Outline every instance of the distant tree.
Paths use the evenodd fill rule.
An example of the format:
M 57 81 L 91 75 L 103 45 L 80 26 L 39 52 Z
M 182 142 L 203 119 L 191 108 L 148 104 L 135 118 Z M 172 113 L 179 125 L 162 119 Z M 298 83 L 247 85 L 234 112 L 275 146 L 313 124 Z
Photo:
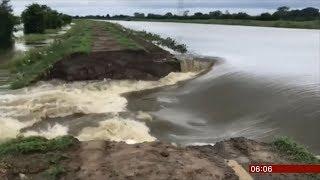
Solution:
M 185 10 L 183 13 L 183 17 L 184 15 L 185 17 L 188 16 L 188 15 L 190 11 L 189 10 Z
M 224 19 L 228 19 L 232 18 L 232 16 L 228 10 L 226 10 L 224 14 L 222 14 L 221 18 Z
M 135 14 L 134 12 L 134 17 L 137 18 L 145 18 L 145 14 L 144 13 L 140 13 L 136 12 Z
M 12 8 L 9 4 L 10 0 L 2 0 L 0 6 L 0 47 L 8 47 L 12 42 L 12 38 L 13 34 L 14 26 L 16 19 L 13 15 L 12 12 Z
M 167 13 L 163 16 L 166 18 L 172 18 L 173 16 L 174 15 L 170 12 Z
M 273 16 L 269 13 L 262 13 L 261 15 L 256 18 L 259 20 L 267 21 L 274 20 Z
M 319 13 L 319 9 L 311 7 L 307 7 L 309 8 L 302 9 L 300 12 L 300 16 L 305 18 L 314 19 L 318 17 L 318 19 L 320 15 Z
M 248 14 L 244 12 L 240 12 L 236 14 L 233 14 L 233 18 L 236 19 L 246 19 L 250 18 L 250 14 L 249 16 Z
M 278 8 L 277 11 L 280 12 L 286 12 L 290 10 L 290 7 L 286 6 L 282 6 Z
M 193 15 L 196 17 L 202 17 L 203 15 L 203 13 L 199 12 L 197 12 Z
M 44 7 L 43 7 L 38 4 L 32 4 L 28 6 L 26 10 L 23 11 L 22 16 L 22 20 L 24 24 L 24 31 L 26 34 L 33 33 L 44 33 L 45 29 L 46 29 L 45 14 Z
M 279 7 L 275 13 L 273 15 L 275 18 L 280 19 L 285 19 L 287 16 L 290 9 L 288 6 L 281 6 L 283 7 Z
M 209 12 L 209 16 L 212 18 L 217 18 L 221 17 L 223 13 L 222 12 L 218 10 L 218 11 Z
M 110 19 L 110 15 L 108 13 L 106 16 L 106 19 Z
M 46 13 L 45 15 L 46 29 L 56 29 L 62 27 L 63 23 L 62 14 L 59 14 L 57 11 L 51 10 L 47 12 Z

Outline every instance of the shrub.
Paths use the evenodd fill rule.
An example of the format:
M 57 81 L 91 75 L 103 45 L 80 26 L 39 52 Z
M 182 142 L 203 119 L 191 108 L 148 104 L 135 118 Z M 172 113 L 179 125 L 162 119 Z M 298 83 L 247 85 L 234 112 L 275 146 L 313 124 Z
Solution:
M 55 10 L 53 10 L 49 7 L 45 5 L 33 4 L 29 6 L 28 6 L 26 10 L 22 13 L 22 17 L 25 28 L 25 33 L 44 33 L 46 28 L 47 29 L 56 29 L 61 27 L 64 25 L 71 23 L 72 19 L 71 16 L 66 15 L 62 14 Z
M 29 6 L 28 6 L 26 10 L 22 12 L 22 20 L 24 24 L 24 31 L 26 34 L 33 33 L 44 33 L 46 28 L 45 17 L 45 13 L 42 6 L 38 4 L 33 4 Z
M 280 137 L 282 138 L 277 138 L 277 139 L 273 141 L 273 146 L 274 146 L 276 150 L 285 155 L 288 156 L 289 159 L 299 162 L 306 163 L 320 163 L 320 161 L 311 153 L 304 147 L 303 146 L 298 144 L 291 139 L 287 137 Z

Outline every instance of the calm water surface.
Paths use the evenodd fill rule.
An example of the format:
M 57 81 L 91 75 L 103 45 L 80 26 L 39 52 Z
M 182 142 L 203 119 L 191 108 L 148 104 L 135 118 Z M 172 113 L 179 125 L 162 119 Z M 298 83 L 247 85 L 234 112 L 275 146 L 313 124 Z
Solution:
M 149 111 L 156 119 L 148 124 L 151 128 L 151 132 L 161 139 L 177 142 L 182 144 L 197 143 L 213 143 L 221 139 L 238 136 L 243 136 L 257 139 L 270 140 L 277 136 L 288 136 L 308 146 L 316 153 L 320 153 L 320 134 L 319 130 L 320 122 L 320 31 L 278 28 L 191 24 L 148 22 L 131 22 L 121 21 L 117 23 L 133 29 L 144 30 L 175 38 L 180 42 L 187 44 L 189 49 L 193 54 L 219 57 L 224 59 L 223 63 L 215 67 L 208 74 L 187 83 L 180 88 L 134 96 L 133 95 L 130 105 L 131 109 L 140 108 Z

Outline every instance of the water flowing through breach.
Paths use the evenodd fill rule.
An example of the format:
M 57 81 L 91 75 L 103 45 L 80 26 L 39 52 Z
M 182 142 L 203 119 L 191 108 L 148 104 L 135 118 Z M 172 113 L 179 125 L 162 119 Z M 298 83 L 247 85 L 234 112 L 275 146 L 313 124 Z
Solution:
M 136 30 L 143 30 L 175 39 L 187 45 L 189 50 L 194 53 L 205 56 L 216 56 L 221 58 L 225 61 L 205 75 L 192 81 L 181 88 L 149 94 L 145 96 L 131 97 L 128 107 L 133 108 L 140 106 L 140 110 L 146 111 L 150 110 L 154 118 L 153 123 L 149 126 L 153 135 L 159 139 L 187 144 L 194 143 L 212 143 L 232 137 L 239 136 L 267 141 L 271 141 L 277 136 L 288 136 L 305 145 L 316 154 L 320 154 L 319 132 L 318 128 L 320 124 L 320 56 L 319 52 L 320 46 L 320 31 L 316 30 L 277 28 L 218 25 L 180 23 L 150 22 L 118 21 L 123 26 Z M 149 107 L 157 101 L 160 108 Z
M 186 80 L 194 77 L 197 73 L 189 72 L 185 73 L 171 73 L 158 81 L 107 80 L 101 81 L 67 83 L 60 81 L 41 82 L 31 87 L 18 90 L 0 92 L 0 140 L 17 137 L 15 136 L 20 135 L 28 136 L 35 135 L 40 135 L 49 138 L 69 134 L 76 136 L 81 140 L 87 140 L 100 139 L 116 141 L 124 141 L 128 143 L 133 143 L 149 141 L 154 141 L 156 138 L 149 134 L 149 129 L 145 124 L 144 120 L 152 118 L 142 112 L 136 113 L 136 116 L 132 116 L 127 111 L 127 100 L 122 94 L 176 84 L 177 82 Z

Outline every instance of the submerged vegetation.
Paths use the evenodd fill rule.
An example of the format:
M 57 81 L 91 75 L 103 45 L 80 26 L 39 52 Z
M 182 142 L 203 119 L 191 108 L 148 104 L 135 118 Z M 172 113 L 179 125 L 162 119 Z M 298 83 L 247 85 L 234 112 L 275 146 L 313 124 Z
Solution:
M 159 35 L 144 31 L 137 31 L 125 28 L 119 25 L 114 25 L 117 26 L 121 31 L 125 31 L 125 32 L 130 35 L 137 36 L 145 40 L 156 44 L 160 46 L 167 47 L 177 52 L 182 53 L 186 53 L 187 51 L 187 46 L 184 44 L 180 44 L 175 40 L 169 37 L 165 38 L 163 38 Z
M 0 144 L 0 156 L 21 154 L 40 153 L 45 153 L 51 151 L 65 150 L 66 149 L 70 147 L 76 143 L 76 139 L 70 136 L 64 136 L 49 140 L 43 137 L 40 137 L 36 136 L 34 137 L 19 137 L 15 139 L 10 140 L 4 143 Z
M 62 30 L 60 29 L 46 29 L 44 33 L 40 34 L 39 33 L 37 34 L 26 34 L 20 38 L 20 39 L 24 40 L 25 44 L 31 44 L 42 43 L 47 40 L 51 38 L 53 38 L 53 36 L 57 36 L 54 34 L 57 34 L 59 30 Z
M 144 31 L 135 31 L 137 32 L 130 31 L 138 35 L 151 42 L 155 42 L 158 45 L 167 47 L 175 51 L 182 53 L 186 53 L 187 51 L 187 46 L 184 44 L 180 44 L 176 41 L 173 39 L 169 37 L 165 38 L 163 38 L 159 35 Z
M 37 49 L 33 49 L 27 52 L 25 56 L 19 57 L 12 62 L 9 66 L 12 73 L 17 74 L 13 77 L 13 81 L 11 85 L 12 89 L 20 88 L 28 85 L 31 83 L 35 82 L 48 72 L 54 63 L 66 56 L 75 53 L 89 53 L 91 50 L 92 40 L 91 36 L 92 30 L 92 22 L 88 21 L 78 21 L 74 27 L 65 34 L 55 39 L 54 42 L 47 47 Z
M 277 139 L 272 142 L 274 143 L 272 143 L 276 150 L 285 155 L 289 157 L 289 159 L 295 161 L 295 162 L 310 163 L 320 163 L 320 160 L 318 159 L 310 152 L 304 147 L 301 145 L 300 145 L 291 139 L 287 137 L 280 137 L 282 138 L 277 138 Z

